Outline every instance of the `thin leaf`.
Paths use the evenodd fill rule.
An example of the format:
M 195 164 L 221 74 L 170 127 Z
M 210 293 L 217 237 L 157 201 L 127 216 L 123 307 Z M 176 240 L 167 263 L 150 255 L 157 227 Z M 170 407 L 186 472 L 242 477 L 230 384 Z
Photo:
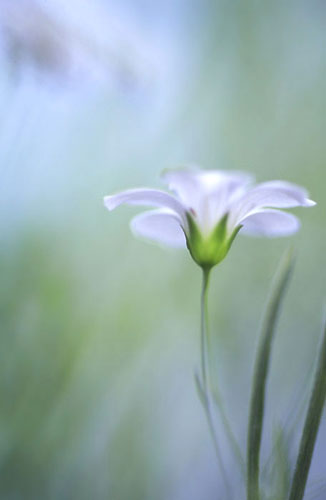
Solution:
M 254 372 L 253 376 L 249 419 L 248 426 L 247 453 L 247 500 L 260 500 L 259 477 L 259 465 L 261 440 L 263 423 L 266 385 L 270 360 L 272 343 L 274 336 L 276 323 L 284 295 L 285 290 L 293 268 L 293 261 L 292 252 L 287 251 L 285 256 L 282 260 L 275 287 L 268 304 L 256 356 Z
M 228 419 L 225 411 L 223 402 L 220 394 L 216 386 L 212 392 L 213 400 L 219 412 L 220 418 L 225 430 L 226 435 L 228 439 L 234 455 L 238 462 L 240 467 L 243 478 L 245 478 L 245 461 L 242 455 L 241 449 L 238 443 L 230 423 Z
M 300 420 L 303 419 L 305 410 L 308 404 L 309 398 L 309 391 L 306 383 L 307 375 L 302 376 L 300 381 L 297 382 L 298 387 L 297 394 L 293 397 L 293 401 L 286 417 L 283 428 L 286 429 L 287 435 L 287 439 L 289 442 L 292 441 Z M 271 468 L 273 460 L 275 455 L 275 450 L 273 446 L 261 472 L 262 476 L 266 476 Z M 313 362 L 307 371 L 311 374 L 313 371 Z M 314 379 L 311 377 L 311 381 Z
M 277 498 L 281 499 L 285 499 L 289 490 L 290 483 L 291 477 L 291 469 L 289 455 L 289 449 L 288 436 L 287 436 L 284 428 L 279 424 L 275 431 L 274 440 L 274 453 L 275 459 L 274 466 L 274 470 L 276 482 Z
M 194 375 L 195 385 L 199 399 L 204 408 L 205 407 L 207 406 L 207 398 L 202 386 L 199 376 L 197 372 L 195 372 Z
M 302 500 L 304 493 L 311 463 L 313 453 L 326 395 L 326 323 L 319 353 L 319 357 L 316 370 L 314 382 L 305 421 L 300 444 L 294 475 L 289 496 L 289 500 Z

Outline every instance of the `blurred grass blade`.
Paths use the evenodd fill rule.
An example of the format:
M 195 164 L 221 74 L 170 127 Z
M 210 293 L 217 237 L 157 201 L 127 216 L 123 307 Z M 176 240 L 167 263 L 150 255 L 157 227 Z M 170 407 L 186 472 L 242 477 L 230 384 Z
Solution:
M 283 426 L 279 424 L 276 428 L 273 436 L 274 444 L 273 449 L 274 447 L 274 460 L 273 469 L 275 480 L 275 489 L 277 493 L 276 498 L 281 499 L 285 499 L 288 493 L 291 479 L 291 470 L 289 452 L 290 447 L 288 437 Z
M 194 375 L 195 385 L 199 399 L 201 403 L 203 406 L 204 408 L 207 404 L 207 397 L 202 387 L 202 385 L 199 376 L 197 372 L 195 372 Z
M 210 407 L 210 403 L 208 395 L 205 391 L 204 387 L 197 372 L 196 371 L 194 375 L 195 383 L 196 387 L 199 398 L 205 412 L 206 417 L 209 429 L 212 439 L 217 459 L 220 469 L 225 486 L 227 497 L 228 499 L 231 498 L 231 487 L 229 482 L 224 464 L 223 459 L 222 453 L 219 446 L 217 435 L 215 429 L 211 412 Z
M 255 365 L 252 383 L 250 409 L 248 427 L 247 450 L 247 500 L 260 500 L 259 483 L 259 459 L 264 412 L 265 392 L 270 359 L 272 343 L 274 335 L 276 323 L 284 295 L 285 290 L 293 268 L 293 258 L 292 251 L 287 251 L 281 262 L 275 285 L 268 303 L 255 361 Z
M 300 444 L 295 470 L 290 492 L 289 500 L 301 500 L 303 497 L 308 476 L 312 457 L 321 417 L 326 395 L 326 322 L 320 349 L 319 356 L 314 383 L 309 403 Z
M 240 448 L 239 443 L 238 443 L 230 423 L 228 419 L 225 411 L 223 402 L 221 396 L 216 387 L 212 393 L 213 400 L 218 410 L 223 427 L 224 427 L 225 433 L 227 437 L 233 453 L 239 464 L 241 472 L 243 478 L 245 478 L 246 469 L 245 466 L 245 461 Z

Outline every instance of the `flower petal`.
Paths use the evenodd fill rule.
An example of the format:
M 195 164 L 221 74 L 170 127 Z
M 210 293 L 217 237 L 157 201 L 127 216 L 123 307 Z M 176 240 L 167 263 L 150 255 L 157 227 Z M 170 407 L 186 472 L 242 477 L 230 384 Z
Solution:
M 258 185 L 252 188 L 235 201 L 232 205 L 230 210 L 229 225 L 231 230 L 243 221 L 248 215 L 256 213 L 257 210 L 263 208 L 289 208 L 299 206 L 309 207 L 316 205 L 313 201 L 308 199 L 308 192 L 303 188 L 294 184 L 283 181 L 270 181 Z
M 203 198 L 210 194 L 227 189 L 231 191 L 237 188 L 241 185 L 246 185 L 252 180 L 252 176 L 241 172 L 217 170 L 202 170 L 194 167 L 192 168 L 183 168 L 171 170 L 165 170 L 162 175 L 162 179 L 166 182 L 170 190 L 175 192 L 183 203 L 189 208 L 196 208 L 197 202 L 199 198 Z
M 199 215 L 202 219 L 201 226 L 209 233 L 229 210 L 233 203 L 247 192 L 249 184 L 253 181 L 253 177 L 247 174 L 231 171 L 206 171 L 201 181 L 203 186 L 202 190 L 208 194 L 203 198 L 200 206 Z
M 172 210 L 181 217 L 184 224 L 187 224 L 186 220 L 185 209 L 181 202 L 171 195 L 163 191 L 154 189 L 144 188 L 137 188 L 123 191 L 114 195 L 104 197 L 104 204 L 110 211 L 122 204 L 150 206 L 157 207 L 165 207 Z
M 255 203 L 255 206 L 263 206 L 270 207 L 274 206 L 280 208 L 288 208 L 298 206 L 312 206 L 316 203 L 308 199 L 308 192 L 303 188 L 295 184 L 283 181 L 276 181 L 263 182 L 248 192 L 248 201 L 251 197 L 251 203 Z
M 167 184 L 169 189 L 175 193 L 182 202 L 188 209 L 192 208 L 195 209 L 197 202 L 198 197 L 200 194 L 198 178 L 198 172 L 201 172 L 194 168 L 179 168 L 181 169 L 168 170 L 164 170 L 161 176 L 162 180 Z
M 134 217 L 131 221 L 131 228 L 134 234 L 162 243 L 169 246 L 186 248 L 186 239 L 181 224 L 181 219 L 173 211 L 160 209 L 162 210 L 155 210 L 142 213 Z
M 262 236 L 273 237 L 286 236 L 295 233 L 300 227 L 300 223 L 297 217 L 292 214 L 281 211 L 270 209 L 262 209 L 253 214 L 250 215 L 243 219 L 241 223 L 243 226 L 241 230 L 241 233 L 253 236 Z
M 169 189 L 175 192 L 185 206 L 191 211 L 199 226 L 204 233 L 209 233 L 215 226 L 218 221 L 226 213 L 231 202 L 237 197 L 243 194 L 246 186 L 252 181 L 252 177 L 247 174 L 233 171 L 211 170 L 201 170 L 194 168 L 184 168 L 186 169 L 167 170 L 163 172 L 162 176 L 163 180 L 167 182 Z

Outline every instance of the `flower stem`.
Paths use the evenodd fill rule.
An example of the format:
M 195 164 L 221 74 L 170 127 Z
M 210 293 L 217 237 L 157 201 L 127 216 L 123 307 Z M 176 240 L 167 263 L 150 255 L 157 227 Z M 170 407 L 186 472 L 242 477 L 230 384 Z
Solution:
M 207 297 L 209 281 L 210 273 L 210 269 L 204 268 L 203 271 L 202 287 L 201 296 L 201 368 L 203 388 L 207 393 L 207 335 Z
M 211 408 L 211 399 L 209 391 L 208 382 L 207 348 L 208 339 L 207 316 L 207 296 L 210 273 L 210 268 L 203 268 L 202 290 L 201 295 L 201 339 L 200 343 L 201 349 L 201 381 L 196 377 L 197 388 L 198 388 L 200 397 L 205 413 L 209 429 L 212 439 L 217 459 L 223 479 L 228 498 L 230 498 L 230 487 L 222 457 L 214 424 Z

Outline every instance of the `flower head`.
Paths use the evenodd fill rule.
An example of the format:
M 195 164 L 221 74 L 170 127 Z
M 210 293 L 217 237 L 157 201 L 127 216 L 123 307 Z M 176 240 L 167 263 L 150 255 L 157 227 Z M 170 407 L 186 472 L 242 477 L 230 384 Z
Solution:
M 122 204 L 137 205 L 156 207 L 156 209 L 142 213 L 132 219 L 131 228 L 135 234 L 175 247 L 188 247 L 192 257 L 202 268 L 210 268 L 224 259 L 235 237 L 238 232 L 255 236 L 277 237 L 290 235 L 298 230 L 300 226 L 299 220 L 292 214 L 277 209 L 290 208 L 298 206 L 308 207 L 315 205 L 304 188 L 284 181 L 272 181 L 254 185 L 252 177 L 244 173 L 228 171 L 190 169 L 166 170 L 162 176 L 172 194 L 161 190 L 142 188 L 127 190 L 104 198 L 105 205 L 110 211 Z

